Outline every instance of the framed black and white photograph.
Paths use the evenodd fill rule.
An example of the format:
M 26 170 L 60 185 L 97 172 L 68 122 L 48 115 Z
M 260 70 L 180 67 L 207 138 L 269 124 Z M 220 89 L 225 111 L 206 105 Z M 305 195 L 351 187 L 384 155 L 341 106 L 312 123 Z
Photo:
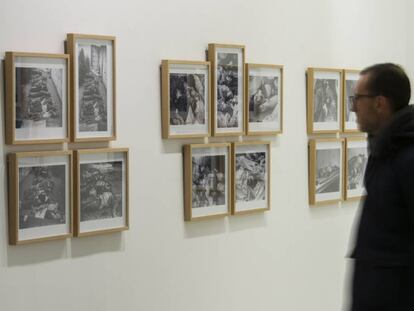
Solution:
M 308 134 L 327 133 L 336 133 L 341 131 L 341 113 L 342 91 L 342 69 L 314 68 L 308 68 L 307 73 L 307 108 Z
M 309 143 L 309 201 L 310 205 L 316 205 L 322 203 L 331 203 L 341 201 L 343 198 L 343 183 L 344 143 L 344 139 L 311 139 Z
M 184 213 L 186 221 L 190 221 L 210 218 L 215 217 L 221 217 L 229 215 L 230 209 L 231 191 L 231 187 L 230 172 L 231 174 L 230 144 L 226 143 L 218 143 L 214 144 L 193 144 L 184 146 L 184 185 L 185 189 L 184 194 Z
M 356 84 L 359 78 L 359 70 L 344 70 L 343 75 L 344 79 L 343 94 L 344 94 L 343 99 L 343 131 L 350 133 L 355 132 L 359 132 L 358 127 L 356 113 L 352 111 L 352 102 L 349 97 L 354 95 L 355 89 Z
M 241 135 L 245 132 L 244 92 L 244 82 L 245 76 L 244 72 L 245 54 L 245 48 L 241 45 L 209 44 L 208 49 L 208 58 L 211 63 L 212 69 L 212 119 L 213 123 L 212 128 L 213 136 L 234 136 Z
M 359 199 L 365 195 L 364 180 L 365 171 L 368 160 L 368 156 L 367 141 L 365 137 L 355 137 L 351 138 L 347 138 L 346 141 L 345 171 L 345 178 L 346 186 L 345 199 L 348 200 Z
M 232 144 L 232 171 L 233 181 L 232 192 L 233 196 L 232 205 L 232 215 L 266 211 L 270 209 L 270 146 L 270 142 L 259 142 L 240 142 Z
M 32 243 L 39 241 L 66 238 L 72 236 L 72 201 L 71 197 L 72 189 L 72 151 L 52 151 L 50 152 L 22 152 L 9 154 L 8 158 L 9 164 L 9 241 L 11 245 Z
M 247 119 L 246 123 L 247 127 L 247 135 L 270 135 L 277 134 L 282 132 L 283 96 L 283 66 L 275 65 L 253 64 L 246 64 L 246 83 Z
M 162 135 L 164 139 L 171 138 L 186 138 L 205 137 L 210 136 L 211 121 L 210 116 L 210 63 L 201 61 L 188 61 L 162 60 Z
M 69 131 L 69 61 L 69 55 L 60 54 L 27 53 L 19 52 L 6 52 L 5 68 L 6 76 L 6 144 L 16 144 L 62 143 L 68 141 Z
M 110 36 L 73 34 L 68 34 L 67 39 L 67 48 L 72 60 L 72 119 L 73 128 L 71 134 L 71 140 L 74 142 L 87 141 L 108 141 L 116 139 L 116 109 L 115 46 L 115 37 Z
M 75 236 L 83 236 L 122 231 L 129 229 L 128 190 L 128 149 L 122 148 L 114 148 L 112 149 L 84 149 L 76 151 L 75 156 L 76 173 L 75 198 Z

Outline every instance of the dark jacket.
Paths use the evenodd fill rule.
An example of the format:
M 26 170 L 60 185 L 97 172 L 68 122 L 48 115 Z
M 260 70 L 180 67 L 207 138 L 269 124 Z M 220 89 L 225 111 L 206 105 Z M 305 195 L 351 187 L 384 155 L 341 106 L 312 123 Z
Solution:
M 414 265 L 414 109 L 411 105 L 395 114 L 389 124 L 385 127 L 374 137 L 369 137 L 369 149 L 370 153 L 365 175 L 365 186 L 367 193 L 362 210 L 354 248 L 351 257 L 360 260 L 367 260 L 383 264 L 398 265 Z

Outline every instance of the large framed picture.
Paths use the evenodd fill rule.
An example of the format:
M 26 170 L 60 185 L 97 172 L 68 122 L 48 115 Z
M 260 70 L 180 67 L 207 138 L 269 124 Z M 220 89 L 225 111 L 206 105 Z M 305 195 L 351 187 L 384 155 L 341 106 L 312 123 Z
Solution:
M 359 70 L 353 70 L 345 69 L 343 72 L 343 115 L 343 125 L 342 127 L 343 131 L 348 133 L 359 132 L 357 122 L 356 113 L 352 111 L 352 102 L 349 97 L 354 95 L 355 89 L 356 84 L 359 78 Z
M 71 141 L 75 142 L 90 141 L 108 141 L 116 139 L 116 94 L 115 37 L 111 36 L 90 35 L 78 34 L 67 34 L 67 49 L 71 57 L 72 64 L 71 68 L 72 84 L 72 121 L 73 127 L 71 133 Z
M 211 63 L 212 83 L 212 128 L 213 136 L 235 136 L 244 134 L 245 128 L 244 124 L 245 120 L 244 115 L 244 77 L 245 49 L 242 45 L 208 44 L 208 58 Z
M 75 151 L 75 196 L 74 221 L 75 236 L 84 236 L 115 232 L 126 230 L 129 228 L 128 188 L 128 149 L 124 148 L 109 148 L 107 149 L 83 149 Z
M 344 148 L 344 139 L 311 139 L 309 143 L 309 205 L 315 205 L 323 203 L 332 203 L 340 201 L 343 199 L 343 168 L 344 158 L 343 154 Z
M 171 138 L 186 138 L 205 137 L 210 136 L 211 121 L 210 116 L 210 63 L 201 61 L 190 61 L 162 60 L 162 136 L 164 139 Z
M 10 245 L 25 244 L 40 241 L 72 237 L 72 202 L 71 198 L 72 188 L 72 151 L 47 151 L 45 152 L 23 152 L 8 154 L 9 174 L 9 241 Z
M 357 200 L 365 195 L 364 180 L 365 171 L 368 160 L 367 141 L 365 137 L 357 137 L 349 138 L 349 136 L 346 140 L 345 170 L 345 182 L 346 186 L 345 190 L 345 200 Z
M 312 68 L 308 68 L 307 73 L 307 116 L 308 134 L 327 133 L 336 133 L 341 131 L 341 111 L 342 89 L 342 69 Z
M 230 210 L 231 190 L 231 182 L 230 178 L 231 168 L 231 160 L 230 156 L 231 152 L 229 143 L 216 143 L 214 144 L 193 144 L 184 146 L 184 215 L 186 221 L 198 220 L 225 216 L 229 215 Z
M 271 135 L 281 133 L 283 128 L 282 124 L 283 120 L 282 116 L 283 112 L 283 66 L 277 65 L 251 64 L 246 64 L 246 98 L 247 104 L 246 115 L 247 135 Z
M 266 211 L 270 209 L 270 178 L 271 174 L 270 167 L 270 142 L 260 142 L 240 142 L 232 144 L 232 174 L 233 178 L 232 193 L 233 197 L 232 202 L 232 214 L 242 214 Z
M 68 141 L 69 131 L 69 65 L 70 61 L 68 55 L 60 54 L 26 53 L 22 52 L 6 52 L 5 64 L 6 82 L 6 115 L 5 120 L 6 128 L 5 143 L 17 145 L 24 144 L 62 143 Z

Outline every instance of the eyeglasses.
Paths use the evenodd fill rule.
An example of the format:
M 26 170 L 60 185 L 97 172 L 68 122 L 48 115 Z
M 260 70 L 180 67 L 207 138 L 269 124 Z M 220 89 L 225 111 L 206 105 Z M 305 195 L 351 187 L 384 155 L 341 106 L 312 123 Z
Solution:
M 354 105 L 355 105 L 357 101 L 361 98 L 367 97 L 368 98 L 373 98 L 378 96 L 380 95 L 372 94 L 356 94 L 352 96 L 350 96 L 348 97 L 350 102 Z

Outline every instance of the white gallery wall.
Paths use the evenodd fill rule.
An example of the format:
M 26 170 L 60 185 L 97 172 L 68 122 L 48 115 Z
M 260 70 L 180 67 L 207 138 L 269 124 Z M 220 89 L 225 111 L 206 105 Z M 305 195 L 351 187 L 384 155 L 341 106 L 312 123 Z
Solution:
M 414 4 L 408 0 L 258 0 L 254 1 L 218 0 L 133 1 L 63 0 L 0 0 L 0 59 L 8 51 L 62 53 L 66 33 L 104 34 L 117 36 L 117 103 L 118 139 L 108 145 L 130 148 L 130 230 L 123 233 L 46 242 L 23 246 L 7 246 L 7 176 L 6 156 L 9 152 L 80 147 L 106 147 L 107 143 L 90 144 L 12 147 L 4 145 L 4 108 L 0 120 L 1 153 L 0 206 L 0 311 L 50 311 L 54 310 L 101 311 L 120 310 L 173 311 L 245 311 L 249 310 L 318 311 L 340 310 L 346 304 L 347 248 L 353 220 L 357 210 L 357 202 L 312 208 L 308 204 L 305 69 L 309 67 L 362 68 L 373 63 L 389 61 L 403 64 L 414 78 L 414 25 L 412 19 Z M 182 145 L 203 140 L 161 140 L 160 81 L 159 65 L 162 59 L 204 60 L 207 43 L 232 43 L 246 45 L 246 62 L 284 64 L 284 133 L 275 137 L 263 137 L 272 142 L 272 211 L 263 214 L 232 217 L 193 223 L 183 223 L 183 168 Z M 0 78 L 0 105 L 4 107 L 4 74 Z

